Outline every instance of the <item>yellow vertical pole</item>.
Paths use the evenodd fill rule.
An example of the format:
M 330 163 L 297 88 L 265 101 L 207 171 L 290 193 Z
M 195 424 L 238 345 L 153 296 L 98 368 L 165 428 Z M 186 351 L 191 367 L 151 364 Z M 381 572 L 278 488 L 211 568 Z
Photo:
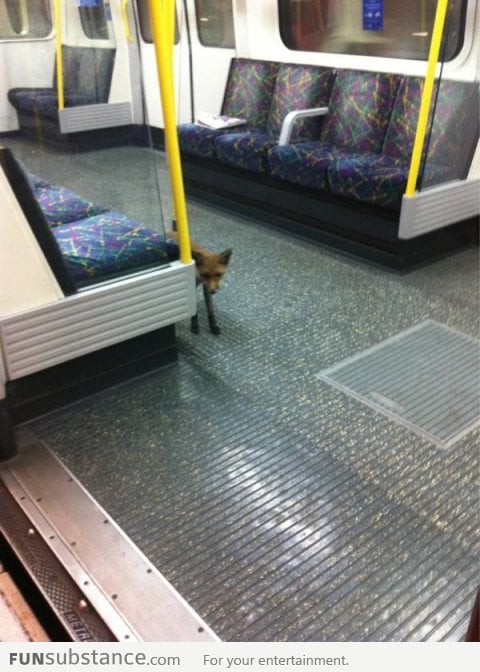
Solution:
M 64 93 L 63 70 L 62 40 L 61 25 L 61 11 L 60 0 L 55 0 L 54 5 L 55 40 L 56 46 L 56 64 L 57 84 L 58 106 L 60 110 L 64 109 Z
M 186 207 L 182 171 L 176 124 L 173 73 L 173 54 L 174 36 L 175 0 L 149 0 L 151 22 L 155 49 L 164 123 L 165 140 L 173 199 L 175 216 L 177 227 L 181 262 L 186 263 L 191 263 L 192 259 L 191 255 Z
M 412 196 L 415 191 L 421 160 L 433 90 L 436 68 L 438 61 L 448 3 L 448 0 L 438 0 L 429 53 L 427 68 L 423 90 L 416 133 L 412 154 L 405 195 Z
M 122 19 L 124 27 L 124 31 L 125 37 L 128 43 L 133 43 L 133 37 L 131 32 L 129 19 L 128 12 L 128 8 L 129 0 L 122 0 L 121 6 L 122 14 Z

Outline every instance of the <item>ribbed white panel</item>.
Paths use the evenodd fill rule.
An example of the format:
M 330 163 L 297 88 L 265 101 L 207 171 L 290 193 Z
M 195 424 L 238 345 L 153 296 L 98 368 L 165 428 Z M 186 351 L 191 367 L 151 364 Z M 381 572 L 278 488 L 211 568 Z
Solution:
M 130 102 L 124 102 L 122 103 L 114 103 L 96 104 L 66 108 L 59 111 L 60 132 L 64 133 L 77 132 L 102 128 L 115 127 L 132 124 L 132 114 Z
M 399 238 L 404 239 L 413 238 L 474 216 L 480 213 L 480 178 L 452 182 L 417 193 L 411 197 L 404 196 L 402 202 L 399 230 Z
M 175 261 L 171 266 L 93 288 L 51 304 L 5 319 L 1 325 L 1 334 L 6 363 L 8 380 L 13 380 L 57 364 L 179 321 L 195 313 L 195 283 L 194 264 L 187 266 Z

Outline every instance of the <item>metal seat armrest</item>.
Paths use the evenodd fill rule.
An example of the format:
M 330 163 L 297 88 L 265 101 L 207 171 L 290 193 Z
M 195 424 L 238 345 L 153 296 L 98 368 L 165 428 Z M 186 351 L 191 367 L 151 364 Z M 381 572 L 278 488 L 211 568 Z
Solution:
M 319 108 L 313 108 L 289 112 L 284 118 L 278 144 L 283 145 L 289 144 L 295 123 L 298 119 L 313 116 L 322 116 L 328 114 L 328 107 L 321 107 Z

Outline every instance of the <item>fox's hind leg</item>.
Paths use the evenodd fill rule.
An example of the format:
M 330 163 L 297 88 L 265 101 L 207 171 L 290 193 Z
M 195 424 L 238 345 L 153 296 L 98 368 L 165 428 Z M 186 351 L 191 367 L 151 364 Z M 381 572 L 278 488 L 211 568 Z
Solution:
M 204 298 L 207 310 L 207 314 L 210 330 L 212 334 L 216 335 L 220 335 L 220 329 L 217 324 L 216 321 L 213 308 L 213 304 L 211 294 L 209 294 L 205 286 L 203 285 Z

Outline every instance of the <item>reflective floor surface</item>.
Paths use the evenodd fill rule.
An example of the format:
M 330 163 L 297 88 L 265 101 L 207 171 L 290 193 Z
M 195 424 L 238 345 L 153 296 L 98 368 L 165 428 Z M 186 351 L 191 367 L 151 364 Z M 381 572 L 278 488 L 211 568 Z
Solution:
M 190 200 L 188 204 L 191 236 L 212 250 L 234 249 L 224 288 L 214 298 L 221 336 L 210 335 L 199 293 L 200 334 L 192 334 L 187 323 L 177 326 L 180 362 L 28 423 L 28 430 L 44 440 L 221 639 L 247 641 L 454 641 L 463 639 L 479 580 L 479 430 L 473 431 L 445 450 L 316 377 L 318 372 L 424 321 L 433 320 L 478 339 L 478 251 L 472 248 L 404 275 L 387 272 Z M 101 199 L 101 188 L 95 168 L 101 165 L 105 185 L 152 158 L 148 150 L 128 147 L 84 154 L 76 167 L 75 157 L 62 157 L 62 165 L 86 197 Z M 34 173 L 48 167 L 50 180 L 59 169 L 58 155 L 34 151 L 20 141 L 15 149 Z M 163 154 L 156 153 L 166 222 L 171 217 Z M 131 183 L 137 199 L 140 185 Z

